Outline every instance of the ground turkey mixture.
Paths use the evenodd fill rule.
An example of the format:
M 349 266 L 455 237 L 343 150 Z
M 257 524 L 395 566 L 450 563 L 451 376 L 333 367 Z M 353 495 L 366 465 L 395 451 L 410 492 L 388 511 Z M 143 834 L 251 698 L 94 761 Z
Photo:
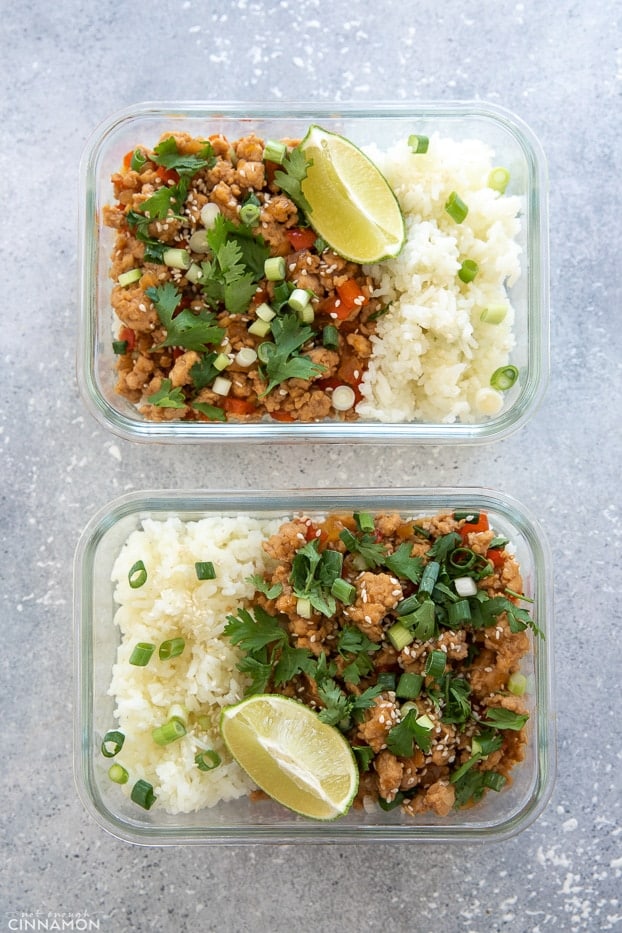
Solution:
M 441 816 L 476 802 L 489 790 L 498 791 L 509 782 L 511 769 L 523 759 L 527 735 L 528 711 L 524 701 L 525 677 L 518 671 L 523 657 L 530 651 L 530 632 L 542 634 L 525 607 L 520 569 L 507 541 L 490 529 L 486 513 L 449 513 L 412 520 L 396 514 L 332 514 L 317 522 L 303 516 L 287 521 L 264 545 L 272 569 L 255 579 L 256 595 L 236 616 L 229 616 L 225 634 L 247 653 L 239 667 L 252 679 L 246 693 L 282 692 L 315 708 L 323 720 L 338 727 L 352 744 L 360 772 L 357 807 L 376 801 L 386 810 L 398 806 L 411 817 L 429 810 Z
M 115 204 L 104 207 L 103 222 L 117 232 L 111 259 L 112 306 L 120 324 L 113 346 L 117 357 L 117 392 L 132 402 L 148 420 L 257 420 L 268 417 L 281 421 L 356 420 L 355 406 L 361 399 L 359 386 L 371 354 L 370 338 L 383 307 L 372 295 L 372 281 L 359 266 L 335 254 L 307 225 L 299 183 L 300 171 L 294 141 L 274 145 L 252 135 L 231 142 L 220 134 L 202 140 L 183 133 L 165 134 L 153 150 L 140 146 L 126 155 L 121 170 L 112 176 Z

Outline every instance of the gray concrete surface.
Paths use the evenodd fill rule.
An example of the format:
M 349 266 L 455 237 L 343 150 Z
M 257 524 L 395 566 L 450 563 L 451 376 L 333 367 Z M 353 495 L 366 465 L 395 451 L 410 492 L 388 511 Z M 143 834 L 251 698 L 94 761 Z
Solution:
M 2 609 L 0 929 L 85 929 L 82 920 L 105 933 L 130 930 L 324 933 L 378 929 L 422 933 L 549 933 L 621 929 L 622 825 L 620 821 L 620 463 L 621 459 L 620 92 L 622 73 L 619 9 L 613 2 L 516 2 L 289 0 L 139 4 L 6 0 L 0 21 L 0 172 L 3 208 L 0 394 Z M 206 476 L 206 451 L 149 448 L 113 438 L 85 412 L 73 377 L 77 307 L 77 165 L 86 138 L 109 113 L 138 101 L 176 98 L 333 101 L 482 99 L 513 109 L 539 136 L 549 160 L 551 224 L 552 379 L 545 401 L 528 426 L 499 444 L 472 449 L 258 448 L 220 449 L 208 459 L 212 482 L 247 490 L 267 476 L 276 488 L 301 485 L 450 484 L 496 486 L 520 500 L 540 517 L 551 542 L 555 563 L 559 774 L 550 804 L 540 818 L 516 838 L 491 846 L 351 846 L 161 849 L 131 847 L 102 831 L 85 813 L 75 793 L 72 774 L 72 556 L 82 525 L 102 504 L 126 489 L 187 485 L 188 476 Z

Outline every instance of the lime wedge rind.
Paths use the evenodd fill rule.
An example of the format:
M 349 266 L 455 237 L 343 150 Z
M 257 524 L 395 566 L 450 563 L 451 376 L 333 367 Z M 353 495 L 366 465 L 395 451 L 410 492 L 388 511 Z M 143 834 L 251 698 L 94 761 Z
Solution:
M 405 224 L 398 200 L 385 177 L 370 159 L 354 144 L 344 137 L 325 130 L 317 125 L 312 124 L 301 144 L 301 148 L 308 162 L 307 176 L 302 183 L 302 191 L 311 208 L 308 220 L 317 233 L 337 252 L 345 258 L 363 264 L 369 264 L 398 256 L 405 242 Z
M 234 706 L 226 707 L 221 714 L 221 734 L 232 756 L 258 787 L 275 800 L 298 814 L 318 820 L 329 821 L 347 813 L 358 788 L 358 768 L 351 748 L 339 730 L 322 722 L 314 711 L 295 700 L 279 695 L 266 694 L 250 696 Z

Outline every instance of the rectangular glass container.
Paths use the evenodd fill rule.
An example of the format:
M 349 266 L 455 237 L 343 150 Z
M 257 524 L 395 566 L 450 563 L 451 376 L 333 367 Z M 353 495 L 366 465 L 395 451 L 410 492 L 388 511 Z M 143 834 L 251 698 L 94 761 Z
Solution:
M 534 820 L 544 807 L 551 790 L 555 768 L 555 722 L 553 704 L 553 602 L 550 554 L 542 529 L 519 503 L 497 492 L 482 488 L 303 490 L 275 494 L 270 492 L 143 492 L 127 494 L 100 510 L 86 526 L 76 550 L 74 585 L 76 665 L 75 728 L 75 776 L 79 794 L 90 816 L 115 836 L 137 844 L 201 844 L 278 842 L 377 841 L 387 842 L 500 840 L 513 836 Z M 414 819 L 397 810 L 372 812 L 352 808 L 346 816 L 328 824 L 299 817 L 271 801 L 243 798 L 190 814 L 171 815 L 156 808 L 146 812 L 129 801 L 106 774 L 110 762 L 99 753 L 103 736 L 113 725 L 114 702 L 108 691 L 120 633 L 113 621 L 116 606 L 111 579 L 112 566 L 128 535 L 146 519 L 194 521 L 207 516 L 240 515 L 266 519 L 305 514 L 313 519 L 334 511 L 396 512 L 409 517 L 452 511 L 485 511 L 496 534 L 509 538 L 522 571 L 525 594 L 534 600 L 530 608 L 545 638 L 531 636 L 532 650 L 521 662 L 521 671 L 527 676 L 528 688 L 525 696 L 530 714 L 525 759 L 512 770 L 512 782 L 499 793 L 489 792 L 479 804 L 442 818 L 429 813 Z
M 145 103 L 116 113 L 96 129 L 85 148 L 80 170 L 79 264 L 80 270 L 80 304 L 77 372 L 81 394 L 90 412 L 116 434 L 137 441 L 176 442 L 240 441 L 265 442 L 475 443 L 500 439 L 522 426 L 538 407 L 548 379 L 549 353 L 547 174 L 544 155 L 534 134 L 519 118 L 503 108 L 478 102 L 342 105 L 335 109 L 319 104 L 222 104 L 194 102 L 190 103 Z M 457 140 L 480 139 L 494 151 L 495 163 L 509 168 L 511 179 L 507 193 L 520 196 L 523 204 L 519 237 L 521 276 L 508 292 L 516 314 L 511 362 L 520 371 L 516 383 L 504 395 L 504 405 L 498 413 L 469 423 L 346 421 L 331 419 L 309 423 L 276 421 L 269 418 L 258 422 L 150 421 L 115 391 L 116 361 L 112 346 L 115 319 L 110 302 L 112 282 L 108 274 L 114 232 L 102 223 L 102 208 L 113 200 L 111 175 L 120 168 L 124 155 L 139 144 L 154 146 L 165 131 L 184 131 L 199 137 L 221 132 L 232 141 L 253 131 L 264 138 L 302 138 L 313 122 L 346 137 L 361 147 L 375 142 L 384 148 L 414 132 L 430 135 L 436 133 Z

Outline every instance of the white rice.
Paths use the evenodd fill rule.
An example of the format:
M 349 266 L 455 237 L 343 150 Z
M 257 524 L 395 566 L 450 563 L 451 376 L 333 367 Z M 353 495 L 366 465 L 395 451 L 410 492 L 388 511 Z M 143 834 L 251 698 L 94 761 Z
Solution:
M 122 634 L 109 692 L 114 698 L 118 727 L 127 738 L 116 760 L 128 770 L 131 777 L 124 789 L 128 792 L 139 777 L 152 783 L 157 800 L 155 805 L 173 813 L 193 811 L 248 794 L 253 785 L 227 752 L 218 728 L 220 709 L 241 699 L 246 681 L 236 668 L 241 654 L 222 633 L 229 613 L 235 613 L 243 599 L 252 597 L 255 588 L 245 580 L 265 567 L 262 541 L 277 530 L 283 520 L 261 520 L 244 517 L 212 517 L 186 523 L 174 518 L 161 521 L 148 520 L 129 536 L 111 571 L 119 607 L 114 618 Z M 172 704 L 184 706 L 189 713 L 209 717 L 209 727 L 190 727 L 186 736 L 162 748 L 152 740 L 151 730 L 166 721 Z M 180 636 L 186 640 L 183 653 L 173 660 L 160 661 L 157 649 L 162 641 Z M 128 663 L 136 642 L 154 643 L 157 647 L 148 665 L 141 668 Z M 216 750 L 223 763 L 210 772 L 200 772 L 194 761 L 196 752 L 208 748 Z M 145 584 L 133 590 L 128 583 L 128 571 L 140 559 L 148 572 Z M 198 581 L 194 565 L 199 561 L 212 561 L 217 577 L 210 581 Z
M 431 136 L 427 154 L 413 154 L 405 140 L 384 151 L 374 145 L 365 149 L 384 175 L 395 192 L 405 218 L 407 240 L 399 257 L 366 268 L 380 284 L 374 293 L 390 304 L 390 311 L 379 319 L 370 363 L 361 387 L 363 399 L 356 408 L 360 417 L 391 422 L 424 421 L 450 423 L 457 420 L 468 422 L 499 412 L 504 401 L 501 394 L 490 388 L 490 377 L 496 368 L 507 364 L 513 344 L 514 310 L 506 292 L 520 276 L 519 243 L 521 197 L 500 195 L 486 185 L 494 153 L 482 141 L 458 141 Z M 445 210 L 446 200 L 455 190 L 469 208 L 466 220 L 458 225 Z M 507 305 L 507 314 L 502 324 L 484 324 L 480 320 L 482 308 L 499 304 Z M 473 259 L 479 267 L 476 279 L 466 286 L 457 275 L 463 259 Z

